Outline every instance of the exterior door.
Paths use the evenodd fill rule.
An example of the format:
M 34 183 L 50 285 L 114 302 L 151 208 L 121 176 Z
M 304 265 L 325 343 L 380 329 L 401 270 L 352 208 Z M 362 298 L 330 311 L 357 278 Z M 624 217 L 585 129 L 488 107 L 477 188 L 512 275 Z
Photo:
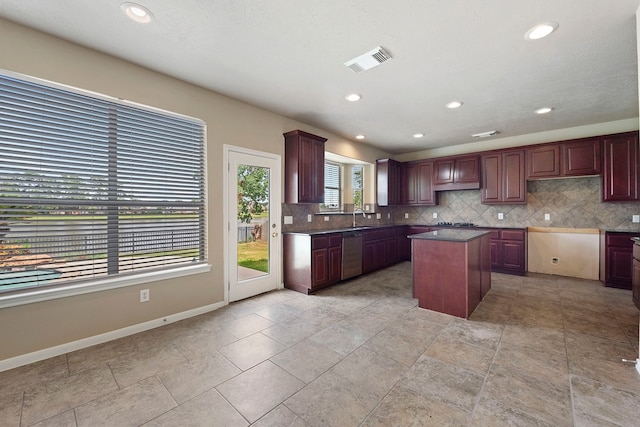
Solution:
M 228 302 L 232 302 L 273 290 L 281 286 L 281 264 L 280 207 L 280 185 L 281 163 L 280 156 L 225 145 L 225 152 L 228 163 L 226 182 L 227 195 L 226 199 L 227 209 L 227 236 L 226 240 L 227 270 L 225 275 L 227 279 Z

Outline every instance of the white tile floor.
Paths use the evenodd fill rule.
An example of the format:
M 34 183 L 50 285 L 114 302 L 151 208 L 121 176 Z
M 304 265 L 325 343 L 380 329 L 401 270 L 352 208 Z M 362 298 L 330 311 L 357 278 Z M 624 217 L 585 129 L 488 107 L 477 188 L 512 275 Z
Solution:
M 87 426 L 247 426 L 380 426 L 433 425 L 488 426 L 509 425 L 569 426 L 573 425 L 640 426 L 640 376 L 633 365 L 622 364 L 621 358 L 636 359 L 638 347 L 638 312 L 631 302 L 630 291 L 605 288 L 598 282 L 541 275 L 526 277 L 492 274 L 493 288 L 468 321 L 418 308 L 411 296 L 410 263 L 404 263 L 309 296 L 286 290 L 273 292 L 230 305 L 215 312 L 13 370 L 0 373 L 0 426 Z

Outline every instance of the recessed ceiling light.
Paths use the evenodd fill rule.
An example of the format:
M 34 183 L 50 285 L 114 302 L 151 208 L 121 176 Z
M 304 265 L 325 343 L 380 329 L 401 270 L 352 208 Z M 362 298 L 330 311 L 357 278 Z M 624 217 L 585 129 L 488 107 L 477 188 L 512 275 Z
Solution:
M 415 138 L 422 138 L 426 135 L 423 133 L 417 133 L 412 136 Z
M 453 109 L 455 109 L 461 107 L 463 104 L 463 102 L 459 101 L 453 101 L 446 104 L 446 108 Z
M 355 138 L 359 140 L 365 139 L 365 136 L 361 134 L 360 134 L 355 137 Z
M 552 111 L 553 111 L 553 107 L 545 107 L 535 110 L 535 113 L 538 114 L 546 114 Z
M 559 27 L 558 23 L 552 22 L 548 22 L 540 24 L 535 26 L 530 29 L 525 33 L 524 38 L 528 40 L 537 40 L 545 37 L 549 35 L 553 32 Z
M 153 14 L 145 7 L 139 4 L 131 2 L 123 2 L 120 6 L 121 10 L 126 13 L 129 18 L 139 23 L 149 23 L 153 18 Z
M 353 102 L 359 101 L 361 99 L 361 95 L 353 93 L 348 95 L 344 98 L 348 101 Z

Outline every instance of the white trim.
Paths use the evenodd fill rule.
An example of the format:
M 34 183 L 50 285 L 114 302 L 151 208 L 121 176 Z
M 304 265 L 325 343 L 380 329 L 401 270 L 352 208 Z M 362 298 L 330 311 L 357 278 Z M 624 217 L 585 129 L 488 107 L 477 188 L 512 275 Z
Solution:
M 636 369 L 640 375 L 640 358 L 636 360 Z
M 39 289 L 30 288 L 23 293 L 12 293 L 4 295 L 0 295 L 0 309 L 15 306 L 68 297 L 141 284 L 191 275 L 206 273 L 211 270 L 211 265 L 207 264 L 197 264 L 197 265 L 144 273 L 128 276 L 117 276 L 64 286 Z
M 43 360 L 99 344 L 121 338 L 141 332 L 213 311 L 228 305 L 222 301 L 217 303 L 170 315 L 157 319 L 133 325 L 116 330 L 63 344 L 45 349 L 22 355 L 0 361 L 0 372 Z

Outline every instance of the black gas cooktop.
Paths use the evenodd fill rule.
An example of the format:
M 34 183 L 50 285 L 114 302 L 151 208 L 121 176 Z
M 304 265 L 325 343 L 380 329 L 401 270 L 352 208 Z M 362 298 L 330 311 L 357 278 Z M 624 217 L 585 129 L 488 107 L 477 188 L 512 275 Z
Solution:
M 443 226 L 462 227 L 476 227 L 476 225 L 472 223 L 468 222 L 457 222 L 453 223 L 449 222 L 439 222 L 435 225 L 439 226 Z

